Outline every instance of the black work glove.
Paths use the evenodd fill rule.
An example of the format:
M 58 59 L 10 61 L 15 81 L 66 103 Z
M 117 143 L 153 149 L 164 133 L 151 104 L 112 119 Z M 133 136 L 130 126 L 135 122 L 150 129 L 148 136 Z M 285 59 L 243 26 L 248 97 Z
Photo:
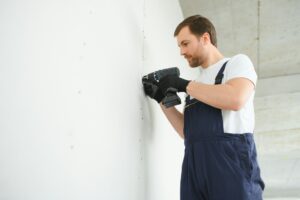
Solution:
M 153 85 L 146 83 L 143 84 L 144 88 L 144 91 L 146 95 L 155 100 L 159 103 L 160 103 L 165 96 L 163 94 L 161 90 L 158 86 L 154 85 L 154 87 L 157 87 L 157 91 L 155 91 L 157 92 L 153 91 Z
M 170 75 L 165 77 L 164 77 L 159 81 L 158 85 L 161 90 L 163 94 L 165 94 L 168 88 L 173 88 L 177 89 L 178 92 L 186 92 L 186 88 L 190 81 L 191 80 L 186 80 L 181 78 L 177 76 Z

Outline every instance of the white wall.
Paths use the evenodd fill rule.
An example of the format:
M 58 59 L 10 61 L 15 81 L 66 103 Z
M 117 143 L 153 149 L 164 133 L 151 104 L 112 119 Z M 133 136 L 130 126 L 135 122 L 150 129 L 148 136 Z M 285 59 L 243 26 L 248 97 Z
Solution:
M 182 140 L 171 126 L 163 114 L 158 104 L 154 100 L 147 99 L 144 106 L 145 124 L 145 154 L 146 160 L 145 164 L 146 186 L 146 200 L 153 200 L 170 199 L 174 200 L 179 199 L 181 167 L 184 150 L 184 144 Z M 145 12 L 145 48 L 144 66 L 143 70 L 144 74 L 163 68 L 176 66 L 179 67 L 182 77 L 192 79 L 198 74 L 198 70 L 191 70 L 185 60 L 180 56 L 180 52 L 176 40 L 173 36 L 174 31 L 179 22 L 183 20 L 179 3 L 171 0 L 147 0 Z M 182 110 L 182 105 L 178 106 L 178 109 Z M 184 95 L 180 94 L 183 102 Z
M 131 200 L 152 199 L 179 199 L 179 179 L 183 149 L 183 142 L 167 122 L 156 103 L 144 96 L 141 85 L 141 75 L 169 66 L 180 66 L 184 75 L 188 75 L 187 66 L 180 57 L 175 40 L 172 35 L 175 27 L 183 18 L 178 3 L 170 0 L 165 1 L 135 0 L 118 1 L 104 0 L 99 1 L 85 0 L 68 1 L 64 0 L 9 0 L 0 2 L 0 165 L 0 200 L 51 200 L 102 199 L 113 200 L 126 199 Z
M 141 199 L 143 195 L 143 166 L 141 150 L 141 92 L 139 83 L 142 65 L 142 56 L 143 2 L 138 0 L 124 1 L 71 1 L 51 0 L 31 1 L 1 1 L 1 35 L 0 60 L 1 64 L 0 145 L 0 199 Z

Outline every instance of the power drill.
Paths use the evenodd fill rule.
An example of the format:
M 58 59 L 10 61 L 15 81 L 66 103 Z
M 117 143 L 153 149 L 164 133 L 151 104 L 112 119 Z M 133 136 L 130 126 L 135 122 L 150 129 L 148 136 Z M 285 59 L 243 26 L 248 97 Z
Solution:
M 142 82 L 145 88 L 145 85 L 150 86 L 151 88 L 152 93 L 148 96 L 154 97 L 156 94 L 158 90 L 158 86 L 157 85 L 162 78 L 166 76 L 172 75 L 173 76 L 178 76 L 179 78 L 180 73 L 179 69 L 176 67 L 170 67 L 172 68 L 168 68 L 156 71 L 142 77 Z M 177 89 L 171 87 L 169 88 L 168 88 L 164 95 L 165 96 L 162 101 L 162 104 L 167 108 L 177 105 L 181 103 L 179 96 L 175 93 L 178 92 Z

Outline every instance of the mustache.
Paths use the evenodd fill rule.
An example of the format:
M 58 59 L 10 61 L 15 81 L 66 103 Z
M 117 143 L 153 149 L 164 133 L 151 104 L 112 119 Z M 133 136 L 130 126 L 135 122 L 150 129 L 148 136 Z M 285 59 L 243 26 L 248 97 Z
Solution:
M 184 58 L 187 59 L 192 57 L 193 56 L 185 55 L 184 54 Z

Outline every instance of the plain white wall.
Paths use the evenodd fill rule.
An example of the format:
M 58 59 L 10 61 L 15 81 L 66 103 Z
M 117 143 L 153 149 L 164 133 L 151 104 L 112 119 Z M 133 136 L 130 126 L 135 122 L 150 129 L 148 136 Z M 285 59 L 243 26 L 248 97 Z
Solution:
M 179 185 L 181 164 L 183 153 L 183 142 L 170 126 L 155 102 L 144 96 L 141 84 L 142 75 L 168 66 L 179 66 L 186 79 L 189 73 L 187 65 L 180 56 L 173 34 L 174 28 L 183 18 L 177 1 L 168 0 L 164 1 L 136 0 L 117 1 L 105 0 L 98 1 L 86 0 L 69 1 L 65 0 L 9 0 L 0 2 L 0 161 L 0 200 L 54 200 L 98 199 L 117 200 L 121 199 L 134 200 L 179 199 Z
M 145 118 L 145 130 L 152 130 L 146 132 L 145 141 L 145 160 L 146 200 L 153 200 L 170 199 L 174 200 L 179 199 L 180 189 L 180 181 L 181 167 L 184 150 L 184 144 L 182 140 L 168 122 L 161 110 L 159 105 L 154 101 L 148 98 L 143 107 Z M 180 56 L 180 52 L 176 40 L 173 36 L 174 31 L 176 27 L 183 19 L 181 9 L 177 1 L 169 0 L 159 1 L 161 0 L 146 0 L 145 19 L 145 39 L 144 50 L 145 54 L 144 59 L 144 66 L 143 70 L 144 74 L 160 69 L 176 66 L 180 69 L 181 74 L 183 78 L 194 79 L 197 75 L 199 70 L 190 68 L 184 58 Z M 183 108 L 183 104 L 176 107 L 181 111 Z M 184 98 L 184 94 L 180 94 L 183 103 Z
M 0 199 L 4 200 L 90 199 L 122 199 L 139 200 L 144 198 L 144 168 L 142 160 L 142 118 L 141 103 L 143 95 L 140 84 L 143 46 L 143 18 L 144 2 L 139 0 L 115 1 L 95 1 L 79 0 L 75 1 L 57 0 L 33 0 L 1 1 L 0 12 L 1 29 L 0 34 L 0 94 Z

